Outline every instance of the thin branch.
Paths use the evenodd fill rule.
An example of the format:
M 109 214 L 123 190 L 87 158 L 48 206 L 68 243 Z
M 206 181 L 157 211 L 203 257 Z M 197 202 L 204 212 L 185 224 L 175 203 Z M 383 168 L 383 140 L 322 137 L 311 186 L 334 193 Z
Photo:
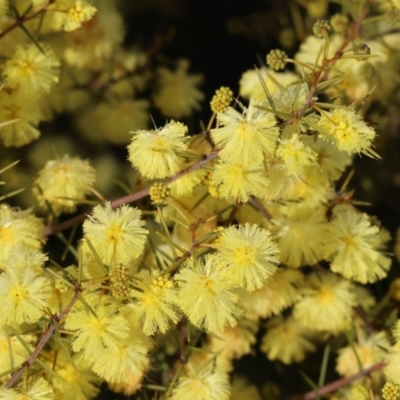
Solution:
M 310 84 L 309 94 L 306 101 L 304 105 L 294 112 L 294 116 L 282 122 L 281 125 L 284 126 L 291 125 L 298 118 L 302 116 L 313 103 L 313 97 L 317 89 L 318 82 L 326 80 L 330 71 L 328 67 L 333 64 L 337 61 L 341 59 L 344 51 L 351 41 L 355 39 L 358 31 L 367 14 L 367 11 L 364 11 L 355 23 L 352 30 L 347 38 L 338 49 L 335 53 L 332 58 L 325 58 L 320 67 L 316 72 L 312 74 L 313 78 Z
M 317 390 L 311 391 L 299 397 L 296 397 L 296 400 L 311 400 L 315 399 L 319 397 L 335 391 L 354 382 L 376 371 L 380 370 L 386 366 L 386 363 L 382 361 L 353 375 L 338 380 L 330 383 L 321 388 Z
M 11 388 L 18 380 L 24 372 L 25 368 L 30 366 L 37 358 L 44 347 L 51 338 L 55 330 L 55 321 L 59 321 L 63 319 L 70 311 L 77 300 L 81 290 L 79 286 L 76 286 L 75 293 L 73 297 L 65 309 L 58 315 L 53 316 L 52 320 L 48 326 L 46 332 L 42 336 L 37 345 L 35 349 L 26 361 L 24 362 L 22 367 L 13 374 L 3 387 L 5 388 Z
M 252 197 L 249 201 L 249 203 L 253 205 L 263 216 L 269 220 L 271 220 L 273 217 L 265 207 L 254 197 Z
M 28 21 L 29 21 L 39 16 L 43 13 L 46 12 L 47 9 L 53 2 L 54 4 L 54 0 L 50 0 L 47 4 L 41 7 L 40 9 L 29 15 L 21 16 L 20 18 L 16 19 L 16 21 L 5 29 L 5 30 L 0 33 L 0 39 L 16 28 L 20 27 Z
M 49 236 L 67 229 L 73 226 L 78 223 L 83 222 L 87 218 L 87 214 L 83 213 L 59 224 L 55 226 L 46 226 L 43 232 L 44 236 Z M 220 149 L 216 149 L 208 155 L 204 157 L 204 159 L 200 160 L 188 167 L 179 172 L 169 179 L 171 183 L 190 173 L 200 168 L 204 165 L 213 160 L 219 155 Z M 136 192 L 115 200 L 110 203 L 113 208 L 136 201 L 145 197 L 149 195 L 150 188 L 146 188 Z

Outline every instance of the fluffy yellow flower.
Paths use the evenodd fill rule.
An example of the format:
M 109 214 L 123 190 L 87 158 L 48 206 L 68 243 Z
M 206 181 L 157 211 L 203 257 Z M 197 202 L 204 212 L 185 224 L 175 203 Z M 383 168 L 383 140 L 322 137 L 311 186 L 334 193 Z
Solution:
M 81 304 L 76 305 L 68 315 L 65 321 L 65 328 L 74 332 L 74 338 L 72 348 L 74 352 L 79 352 L 83 359 L 93 364 L 101 357 L 105 355 L 110 357 L 114 353 L 119 351 L 126 341 L 129 336 L 129 324 L 126 318 L 118 314 L 118 305 L 105 296 L 101 297 L 93 294 L 85 297 L 85 299 L 92 308 L 93 312 L 89 311 Z
M 285 364 L 290 364 L 294 362 L 299 362 L 305 359 L 306 353 L 314 351 L 316 348 L 312 341 L 316 339 L 315 333 L 309 329 L 303 326 L 293 318 L 289 318 L 283 321 L 282 317 L 276 317 L 267 323 L 267 333 L 263 336 L 260 350 L 266 353 L 268 360 L 278 360 Z
M 243 73 L 239 82 L 239 94 L 243 97 L 247 99 L 262 100 L 266 100 L 266 94 L 263 87 L 262 83 L 260 81 L 259 76 L 256 70 L 252 69 L 247 71 Z M 271 69 L 267 69 L 269 75 L 270 75 L 283 86 L 286 86 L 291 83 L 298 79 L 294 73 L 290 72 L 277 72 Z M 264 69 L 260 69 L 259 71 L 270 93 L 275 93 L 273 92 L 279 91 L 279 87 L 270 79 Z
M 348 279 L 352 279 L 361 283 L 371 283 L 383 278 L 386 276 L 391 264 L 390 258 L 383 254 L 385 247 L 385 243 L 390 240 L 390 236 L 388 232 L 378 226 L 372 224 L 367 214 L 361 213 L 347 206 L 339 206 L 335 208 L 334 218 L 329 224 L 326 232 L 324 236 L 325 246 L 325 258 L 331 261 L 331 270 L 342 275 Z
M 307 103 L 309 91 L 307 84 L 301 83 L 299 84 L 290 86 L 281 89 L 272 94 L 271 97 L 275 107 L 277 110 L 287 114 L 290 114 L 297 109 L 298 109 L 303 105 Z M 269 102 L 265 101 L 264 103 L 269 109 L 270 107 Z M 314 97 L 312 98 L 315 100 L 318 98 Z
M 298 268 L 305 265 L 312 265 L 323 259 L 324 244 L 325 246 L 324 236 L 326 228 L 326 219 L 323 208 L 314 208 L 295 204 L 290 206 L 285 207 L 284 214 L 280 218 L 276 218 L 273 222 L 272 231 L 281 251 L 281 261 L 288 266 L 292 268 Z
M 243 319 L 236 326 L 227 328 L 222 332 L 217 332 L 216 334 L 209 337 L 209 341 L 207 346 L 207 350 L 212 352 L 228 359 L 238 359 L 247 354 L 251 354 L 252 347 L 256 342 L 256 334 L 259 327 L 257 322 Z
M 40 275 L 43 271 L 43 267 L 44 263 L 48 260 L 48 257 L 39 250 L 33 250 L 26 247 L 16 246 L 12 248 L 8 257 L 4 259 L 4 261 L 0 262 L 0 270 L 10 271 L 13 270 L 22 270 L 28 267 L 32 268 L 36 272 Z
M 339 354 L 336 361 L 336 371 L 342 376 L 347 377 L 355 374 L 361 370 L 359 369 L 366 369 L 379 362 L 383 361 L 387 353 L 386 349 L 388 349 L 390 345 L 389 341 L 385 332 L 377 332 L 368 337 L 362 337 L 359 339 L 359 343 L 354 343 L 339 350 Z M 380 374 L 373 373 L 375 374 L 371 375 L 375 378 L 381 378 Z
M 54 30 L 63 30 L 69 32 L 76 30 L 85 22 L 91 19 L 96 12 L 96 8 L 91 5 L 87 0 L 58 0 L 51 4 L 47 8 L 45 27 Z M 35 6 L 43 6 L 43 0 L 34 0 Z
M 122 16 L 116 8 L 116 3 L 107 1 L 97 2 L 98 11 L 89 21 L 85 23 L 78 29 L 68 34 L 65 39 L 67 42 L 63 55 L 65 62 L 70 65 L 80 69 L 86 69 L 98 71 L 109 71 L 109 61 L 112 54 L 118 49 L 124 38 L 124 24 Z M 54 20 L 48 23 L 53 23 L 59 13 L 54 13 Z M 47 22 L 45 17 L 44 25 Z
M 40 136 L 40 132 L 36 127 L 43 118 L 42 113 L 39 108 L 37 102 L 33 101 L 26 101 L 25 97 L 21 95 L 18 91 L 13 91 L 10 95 L 3 91 L 0 96 L 0 121 L 3 122 L 14 120 L 19 120 L 15 122 L 4 126 L 0 128 L 0 138 L 6 147 L 20 147 L 25 145 L 36 139 Z
M 235 164 L 242 164 L 245 168 L 251 165 L 258 164 L 262 164 L 266 154 L 271 154 L 275 149 L 275 144 L 279 134 L 279 129 L 276 125 L 276 120 L 274 114 L 265 111 L 257 107 L 257 103 L 252 102 L 248 109 L 243 109 L 243 115 L 230 106 L 226 110 L 217 114 L 217 119 L 218 127 L 211 130 L 211 136 L 217 147 L 223 147 L 219 154 L 220 158 L 227 162 Z
M 187 135 L 188 128 L 180 122 L 171 121 L 162 128 L 154 131 L 139 130 L 131 133 L 135 134 L 134 135 L 131 142 L 128 147 L 129 155 L 128 159 L 132 164 L 144 176 L 148 178 L 164 178 L 169 177 L 180 170 L 183 167 L 184 159 L 181 155 L 177 154 L 178 151 L 186 150 L 189 138 Z
M 27 385 L 22 388 L 10 389 L 0 389 L 0 398 L 6 400 L 23 400 L 27 399 L 32 400 L 54 400 L 53 390 L 49 383 L 41 377 L 40 377 L 36 379 L 29 379 Z
M 239 298 L 239 303 L 244 312 L 244 316 L 251 319 L 264 318 L 279 314 L 281 311 L 294 304 L 299 296 L 299 287 L 303 280 L 303 276 L 301 272 L 291 269 L 278 270 L 265 284 L 262 288 L 252 292 L 241 290 L 238 292 Z
M 95 13 L 96 12 L 96 8 L 92 6 L 85 0 L 81 1 L 74 1 L 68 9 L 67 14 L 65 21 L 62 28 L 66 31 L 72 31 L 80 27 L 83 22 L 90 20 Z
M 187 72 L 189 68 L 189 62 L 184 59 L 178 60 L 176 71 L 172 71 L 165 68 L 158 68 L 158 89 L 154 97 L 154 103 L 166 117 L 179 119 L 190 116 L 194 110 L 200 110 L 200 103 L 204 98 L 204 94 L 196 87 L 203 82 L 203 76 L 199 74 L 193 75 L 188 75 Z
M 61 159 L 47 161 L 43 169 L 39 173 L 34 186 L 33 191 L 41 206 L 45 208 L 47 201 L 52 207 L 53 211 L 57 214 L 64 212 L 72 212 L 76 210 L 76 203 L 85 198 L 95 181 L 95 172 L 93 168 L 87 160 L 82 160 L 76 157 L 72 158 L 65 154 Z
M 11 324 L 32 323 L 38 321 L 42 316 L 45 310 L 48 306 L 48 300 L 51 296 L 50 287 L 48 280 L 42 276 L 38 275 L 33 269 L 28 266 L 25 269 L 7 270 L 0 275 L 0 297 L 2 300 L 0 304 L 0 325 Z
M 212 370 L 212 364 L 205 365 L 201 368 L 197 368 L 189 363 L 186 368 L 187 374 L 180 377 L 174 389 L 170 398 L 172 400 L 185 400 L 189 399 L 194 400 L 230 400 L 230 389 L 228 375 L 224 373 Z
M 267 177 L 266 171 L 257 164 L 248 166 L 240 164 L 226 163 L 220 162 L 216 166 L 212 176 L 212 182 L 216 185 L 219 196 L 229 200 L 238 200 L 246 203 L 252 195 L 259 197 L 263 197 L 263 193 L 269 185 L 269 181 Z
M 49 92 L 54 84 L 58 82 L 59 76 L 59 62 L 50 48 L 44 46 L 44 53 L 41 52 L 35 44 L 30 44 L 26 46 L 17 46 L 15 53 L 5 64 L 3 73 L 7 80 L 7 86 L 13 88 L 19 88 L 19 92 L 24 96 L 28 96 L 29 99 L 37 98 L 41 95 Z
M 312 274 L 308 276 L 308 284 L 299 291 L 304 297 L 294 306 L 293 313 L 294 317 L 306 327 L 319 331 L 327 331 L 336 334 L 349 328 L 352 318 L 352 310 L 356 303 L 353 285 L 348 281 L 332 273 L 326 273 Z
M 352 163 L 352 158 L 346 152 L 338 150 L 334 145 L 328 142 L 322 140 L 318 138 L 315 144 L 314 149 L 317 155 L 317 160 L 320 167 L 321 172 L 327 177 L 330 182 L 332 182 L 340 178 L 345 169 Z
M 249 291 L 260 289 L 266 281 L 272 277 L 277 270 L 276 264 L 279 264 L 279 249 L 272 239 L 269 231 L 254 225 L 246 224 L 237 228 L 233 226 L 223 230 L 217 242 L 217 250 L 215 260 L 223 269 L 225 275 L 235 286 L 243 288 Z
M 282 139 L 275 154 L 283 160 L 283 166 L 285 170 L 288 175 L 302 176 L 305 167 L 316 163 L 317 158 L 315 152 L 308 146 L 302 141 L 298 134 L 294 134 L 290 139 Z
M 108 382 L 116 384 L 121 383 L 128 375 L 141 376 L 144 372 L 149 364 L 149 359 L 147 355 L 151 347 L 151 341 L 137 328 L 131 328 L 130 334 L 127 339 L 118 345 L 118 348 L 110 352 L 103 352 L 99 354 L 92 367 L 93 371 Z
M 351 108 L 337 108 L 330 112 L 324 112 L 317 124 L 322 139 L 333 142 L 337 146 L 339 150 L 345 151 L 349 154 L 360 153 L 360 152 L 372 157 L 376 157 L 376 153 L 371 149 L 373 141 L 376 135 L 374 129 L 367 125 L 359 114 L 358 114 Z
M 36 217 L 32 214 L 32 210 L 24 210 L 14 209 L 3 203 L 0 207 L 0 240 L 1 244 L 0 249 L 0 261 L 5 261 L 8 257 L 12 258 L 14 253 L 24 251 L 33 252 L 40 249 L 45 240 L 43 234 L 44 226 L 40 219 Z
M 179 285 L 178 298 L 178 305 L 187 316 L 193 325 L 211 332 L 221 331 L 228 326 L 235 326 L 238 312 L 236 303 L 238 297 L 232 292 L 233 284 L 226 279 L 223 271 L 217 266 L 212 256 L 206 257 L 204 261 L 200 259 L 194 260 L 188 260 L 184 266 L 175 277 Z
M 149 273 L 148 271 L 144 270 L 137 275 L 137 280 L 135 284 L 140 290 L 132 290 L 131 295 L 135 300 L 125 307 L 124 312 L 133 326 L 140 326 L 145 335 L 152 335 L 158 331 L 164 333 L 170 328 L 170 324 L 178 322 L 178 316 L 176 306 L 176 292 L 172 281 L 166 276 L 160 276 L 158 272 Z
M 116 209 L 112 209 L 110 203 L 106 201 L 105 205 L 98 205 L 93 209 L 93 213 L 89 217 L 83 224 L 83 229 L 86 237 L 90 240 L 99 256 L 103 262 L 109 265 L 119 263 L 124 264 L 135 258 L 138 258 L 143 252 L 148 231 L 143 228 L 145 222 L 140 219 L 141 213 L 139 209 L 124 205 Z
M 149 103 L 147 100 L 135 100 L 125 99 L 120 101 L 111 103 L 100 103 L 95 109 L 93 115 L 99 127 L 100 131 L 104 133 L 105 138 L 111 142 L 117 144 L 126 144 L 132 139 L 128 133 L 131 129 L 146 129 L 149 121 L 149 111 L 148 113 Z M 93 120 L 91 119 L 90 123 L 93 124 Z
M 56 399 L 65 400 L 86 400 L 95 397 L 99 392 L 99 387 L 102 380 L 90 368 L 90 363 L 84 360 L 77 355 L 73 356 L 72 358 L 74 365 L 71 364 L 70 360 L 63 350 L 58 352 L 49 354 L 49 361 L 55 358 L 55 363 L 53 371 L 58 375 L 56 376 L 50 373 L 46 374 L 54 389 Z M 53 368 L 53 362 L 48 362 L 48 366 Z M 66 347 L 69 351 L 69 346 Z

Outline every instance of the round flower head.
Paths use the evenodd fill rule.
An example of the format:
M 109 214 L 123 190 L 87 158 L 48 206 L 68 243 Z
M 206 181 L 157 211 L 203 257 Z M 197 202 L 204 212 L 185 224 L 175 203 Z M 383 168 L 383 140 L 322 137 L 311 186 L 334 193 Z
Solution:
M 315 144 L 314 149 L 317 155 L 317 160 L 320 167 L 324 174 L 330 182 L 332 182 L 340 178 L 345 169 L 352 163 L 352 158 L 346 152 L 338 150 L 334 145 L 328 142 L 322 140 L 318 138 Z
M 294 134 L 290 139 L 282 139 L 277 150 L 276 155 L 283 160 L 283 167 L 288 175 L 302 176 L 305 167 L 311 165 L 315 163 L 317 158 L 315 152 L 301 140 L 298 134 Z
M 266 353 L 268 360 L 278 360 L 285 364 L 290 364 L 294 362 L 299 362 L 303 360 L 308 352 L 314 351 L 316 348 L 312 342 L 316 337 L 315 332 L 303 326 L 293 318 L 289 318 L 283 321 L 281 317 L 276 317 L 267 323 L 267 332 L 262 339 L 262 343 L 260 348 L 262 352 Z
M 281 112 L 288 114 L 290 114 L 297 109 L 307 102 L 307 99 L 309 94 L 309 90 L 307 84 L 301 83 L 303 84 L 292 85 L 285 88 L 282 88 L 271 95 L 271 97 L 276 109 Z M 269 102 L 264 102 L 265 105 L 269 107 Z M 315 100 L 318 98 L 314 97 L 312 98 Z
M 83 229 L 86 237 L 90 240 L 101 260 L 106 264 L 110 265 L 119 263 L 124 264 L 135 258 L 138 258 L 143 252 L 148 231 L 143 228 L 145 222 L 140 219 L 141 213 L 139 209 L 124 205 L 116 209 L 112 209 L 110 203 L 106 201 L 105 205 L 98 205 L 93 209 L 93 213 L 89 217 L 83 224 Z
M 113 383 L 121 383 L 127 375 L 141 376 L 147 368 L 149 363 L 149 359 L 147 355 L 152 345 L 151 341 L 137 328 L 131 328 L 129 337 L 118 346 L 119 347 L 111 352 L 102 352 L 96 360 L 92 368 L 97 374 L 108 382 Z
M 275 219 L 272 228 L 273 233 L 281 251 L 281 261 L 289 267 L 294 268 L 298 268 L 305 265 L 312 265 L 323 259 L 324 241 L 324 236 L 326 224 L 326 218 L 324 214 L 324 210 L 320 208 L 311 207 L 294 204 L 286 206 L 284 211 L 286 215 L 283 215 L 279 218 Z
M 54 30 L 63 30 L 69 32 L 73 31 L 81 27 L 83 23 L 91 19 L 96 12 L 96 8 L 91 5 L 87 0 L 59 0 L 49 5 L 47 9 L 45 25 Z M 34 0 L 33 3 L 38 2 Z
M 276 244 L 272 241 L 270 232 L 257 226 L 246 223 L 245 225 L 237 228 L 233 226 L 223 230 L 217 242 L 217 246 L 218 250 L 216 254 L 215 260 L 221 267 L 226 276 L 235 286 L 244 288 L 249 291 L 260 289 L 263 285 L 277 270 L 276 264 L 279 264 L 279 250 Z
M 129 324 L 125 317 L 118 314 L 118 305 L 106 296 L 101 297 L 94 294 L 85 296 L 85 300 L 92 309 L 92 312 L 88 310 L 80 303 L 76 305 L 68 315 L 65 322 L 65 328 L 74 332 L 75 336 L 73 341 L 72 348 L 74 352 L 80 352 L 83 359 L 93 364 L 97 360 L 104 354 L 109 355 L 121 348 L 125 341 L 129 336 Z
M 12 258 L 14 253 L 18 253 L 21 251 L 33 252 L 39 250 L 44 240 L 43 234 L 44 226 L 40 219 L 34 216 L 31 210 L 23 210 L 13 209 L 5 204 L 1 204 L 0 207 L 0 240 L 1 244 L 0 249 L 0 261 L 2 262 L 8 258 Z
M 389 341 L 385 332 L 381 331 L 376 333 L 371 334 L 371 336 L 359 338 L 359 343 L 354 343 L 339 350 L 339 355 L 336 361 L 336 371 L 342 376 L 347 377 L 355 374 L 360 371 L 361 368 L 366 369 L 383 360 L 387 353 L 386 349 L 388 349 L 390 345 Z M 373 373 L 373 378 L 381 378 L 380 374 Z
M 367 125 L 359 114 L 356 114 L 354 110 L 350 108 L 337 108 L 330 112 L 324 112 L 317 124 L 322 139 L 333 142 L 339 149 L 345 151 L 349 154 L 359 153 L 363 153 L 371 157 L 378 157 L 376 153 L 371 149 L 372 143 L 375 137 L 376 133 L 373 128 Z
M 207 348 L 207 350 L 211 351 L 217 354 L 230 360 L 233 359 L 238 359 L 247 354 L 251 354 L 252 347 L 256 342 L 256 334 L 259 327 L 258 322 L 243 319 L 234 327 L 227 328 L 222 332 L 218 332 L 214 335 L 210 336 Z
M 211 129 L 211 136 L 217 147 L 223 147 L 219 154 L 220 158 L 225 161 L 235 164 L 241 164 L 245 167 L 254 164 L 262 164 L 266 154 L 270 154 L 274 151 L 276 142 L 279 132 L 274 114 L 265 111 L 257 107 L 257 103 L 252 102 L 248 109 L 244 109 L 243 115 L 230 106 L 224 111 L 217 114 L 218 128 Z
M 178 318 L 176 303 L 176 294 L 173 283 L 169 280 L 167 276 L 160 276 L 157 270 L 150 274 L 147 270 L 142 270 L 137 276 L 136 286 L 141 290 L 132 290 L 131 294 L 136 300 L 128 304 L 125 309 L 126 316 L 130 321 L 133 326 L 140 326 L 146 335 L 151 335 L 159 331 L 164 333 L 169 329 L 171 321 L 173 323 L 178 322 Z
M 88 21 L 82 24 L 82 26 L 69 34 L 63 39 L 66 41 L 63 53 L 63 58 L 66 64 L 87 72 L 86 70 L 104 72 L 111 78 L 114 63 L 110 65 L 109 60 L 112 55 L 115 62 L 118 57 L 117 54 L 120 50 L 119 44 L 124 40 L 125 33 L 122 15 L 117 11 L 115 2 L 103 1 L 100 2 L 96 1 L 96 5 L 99 9 L 97 13 Z M 54 30 L 60 30 L 67 16 L 65 10 L 63 13 L 62 8 L 67 9 L 74 6 L 75 0 L 58 0 L 49 7 L 44 18 L 43 29 Z M 61 12 L 49 12 L 53 9 L 59 9 Z M 86 0 L 84 4 L 89 4 Z
M 22 388 L 10 389 L 0 389 L 0 398 L 6 400 L 53 400 L 54 398 L 53 389 L 47 381 L 41 377 L 34 380 L 32 378 L 28 380 L 28 384 Z
M 228 163 L 220 162 L 216 166 L 212 176 L 212 183 L 216 185 L 216 193 L 218 193 L 219 197 L 231 200 L 238 200 L 243 202 L 247 202 L 250 196 L 254 195 L 258 197 L 263 197 L 263 193 L 269 185 L 269 181 L 266 174 L 265 170 L 257 164 L 246 166 L 239 163 Z
M 389 234 L 384 230 L 372 224 L 367 214 L 361 213 L 347 206 L 337 206 L 335 209 L 334 218 L 329 224 L 324 238 L 325 244 L 325 258 L 331 261 L 331 270 L 342 275 L 347 278 L 363 283 L 371 283 L 383 278 L 386 276 L 391 264 L 390 258 L 381 253 L 386 243 L 390 238 Z
M 348 281 L 332 273 L 322 273 L 318 274 L 314 273 L 307 277 L 308 285 L 299 290 L 303 297 L 294 307 L 293 314 L 295 318 L 305 326 L 318 331 L 327 331 L 335 334 L 340 332 L 349 328 L 351 323 L 353 308 L 356 304 L 353 285 Z
M 178 61 L 176 71 L 171 71 L 165 68 L 158 68 L 158 74 L 159 78 L 158 83 L 158 89 L 154 97 L 154 103 L 166 117 L 176 118 L 178 119 L 190 116 L 194 110 L 200 110 L 200 103 L 204 97 L 203 93 L 196 87 L 203 82 L 203 76 L 199 74 L 193 75 L 188 75 L 187 71 L 189 67 L 189 61 L 182 59 Z
M 298 77 L 292 72 L 276 72 L 271 69 L 260 69 L 258 72 L 255 68 L 247 71 L 242 74 L 239 84 L 239 92 L 241 96 L 247 99 L 262 100 L 266 100 L 266 94 L 263 85 L 260 81 L 260 74 L 266 86 L 271 94 L 279 90 L 279 88 L 269 76 L 272 76 L 273 79 L 283 86 L 285 86 L 295 81 Z
M 40 51 L 38 47 L 34 44 L 30 44 L 26 46 L 18 46 L 15 53 L 12 58 L 7 61 L 4 68 L 3 73 L 7 81 L 7 86 L 14 88 L 18 87 L 21 94 L 28 97 L 26 99 L 32 101 L 42 94 L 48 93 L 53 85 L 58 82 L 59 70 L 59 63 L 55 56 L 50 48 L 44 47 L 44 52 Z
M 227 326 L 236 326 L 237 307 L 236 303 L 237 299 L 236 295 L 232 291 L 232 284 L 226 279 L 223 271 L 217 267 L 213 257 L 206 257 L 204 262 L 200 259 L 187 261 L 185 265 L 174 278 L 178 281 L 179 288 L 178 295 L 178 305 L 187 316 L 193 325 L 211 332 L 221 331 Z
M 39 173 L 35 182 L 34 193 L 42 207 L 45 207 L 47 202 L 52 206 L 53 211 L 57 214 L 64 212 L 72 212 L 76 210 L 76 202 L 83 200 L 90 190 L 95 180 L 95 172 L 88 161 L 77 158 L 72 158 L 65 154 L 61 159 L 48 161 L 44 167 Z
M 51 352 L 47 365 L 51 367 L 55 374 L 48 373 L 48 376 L 54 389 L 56 399 L 71 400 L 82 400 L 96 397 L 100 390 L 99 387 L 101 385 L 102 379 L 95 374 L 90 368 L 90 364 L 77 355 L 71 357 L 69 352 L 66 354 L 63 350 L 56 353 Z M 73 364 L 69 361 L 72 357 Z M 69 351 L 70 347 L 66 346 Z
M 170 399 L 173 400 L 182 400 L 186 399 L 197 400 L 230 400 L 230 389 L 228 375 L 224 373 L 213 370 L 211 363 L 206 364 L 202 367 L 198 368 L 189 363 L 186 367 L 187 375 L 181 376 L 172 392 Z
M 301 272 L 296 270 L 290 269 L 284 270 L 280 269 L 268 280 L 262 288 L 252 292 L 241 290 L 239 292 L 239 303 L 244 312 L 244 316 L 251 319 L 264 318 L 268 318 L 273 315 L 277 315 L 283 310 L 293 305 L 299 296 L 299 292 L 298 288 L 303 280 L 303 276 Z
M 33 101 L 28 101 L 17 91 L 9 94 L 2 92 L 0 96 L 0 122 L 4 122 L 16 120 L 18 121 L 5 125 L 0 128 L 0 137 L 5 147 L 20 147 L 25 145 L 36 139 L 40 136 L 40 131 L 36 128 L 43 116 L 37 104 Z
M 145 177 L 152 179 L 169 177 L 179 171 L 184 164 L 184 158 L 176 152 L 186 150 L 189 138 L 187 135 L 187 127 L 180 122 L 170 121 L 163 128 L 153 131 L 140 130 L 133 132 L 134 135 L 128 149 L 129 155 L 128 159 L 132 164 Z
M 38 275 L 32 268 L 26 267 L 25 269 L 7 270 L 0 275 L 0 297 L 2 300 L 0 304 L 0 325 L 11 324 L 32 323 L 38 321 L 42 316 L 45 310 L 48 306 L 48 299 L 51 297 L 49 281 L 43 277 Z

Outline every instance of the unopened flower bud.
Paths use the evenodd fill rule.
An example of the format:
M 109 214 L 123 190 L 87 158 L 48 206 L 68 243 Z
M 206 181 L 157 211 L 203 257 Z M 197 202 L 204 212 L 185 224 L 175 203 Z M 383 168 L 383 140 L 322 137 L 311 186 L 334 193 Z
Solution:
M 160 204 L 164 203 L 169 196 L 171 192 L 171 189 L 167 186 L 161 183 L 155 183 L 150 189 L 149 193 L 151 200 L 154 204 Z
M 392 382 L 386 382 L 383 387 L 382 390 L 382 396 L 383 400 L 399 400 L 400 398 L 400 385 L 396 384 Z
M 222 87 L 217 90 L 216 91 L 210 103 L 211 109 L 214 113 L 219 113 L 225 111 L 225 109 L 229 106 L 233 99 L 233 94 L 232 90 L 228 87 Z
M 312 30 L 315 36 L 322 39 L 323 38 L 327 36 L 329 36 L 333 33 L 333 29 L 331 24 L 328 20 L 320 19 L 315 22 L 313 26 Z
M 274 49 L 276 50 L 271 50 L 266 57 L 266 62 L 268 66 L 277 71 L 279 70 L 283 70 L 285 68 L 286 64 L 287 55 L 284 51 L 279 49 Z

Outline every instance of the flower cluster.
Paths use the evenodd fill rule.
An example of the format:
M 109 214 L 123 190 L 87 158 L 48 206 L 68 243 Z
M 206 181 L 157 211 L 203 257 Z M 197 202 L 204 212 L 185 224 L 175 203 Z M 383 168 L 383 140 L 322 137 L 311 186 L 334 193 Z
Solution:
M 391 268 L 390 235 L 377 218 L 362 208 L 347 170 L 356 155 L 366 155 L 368 166 L 377 161 L 387 138 L 377 142 L 377 132 L 398 101 L 399 41 L 398 23 L 389 22 L 388 13 L 400 9 L 398 1 L 335 4 L 336 14 L 330 18 L 326 0 L 292 2 L 291 7 L 296 30 L 286 27 L 277 37 L 284 49 L 271 50 L 264 65 L 242 73 L 237 98 L 233 87 L 221 86 L 208 101 L 209 120 L 201 123 L 192 117 L 207 96 L 198 89 L 205 76 L 190 73 L 187 59 L 168 60 L 161 50 L 173 37 L 168 33 L 148 49 L 130 45 L 131 35 L 125 36 L 123 16 L 143 7 L 109 0 L 0 0 L 0 69 L 4 83 L 0 95 L 0 138 L 5 147 L 21 147 L 46 134 L 23 153 L 21 166 L 14 162 L 14 153 L 4 152 L 0 173 L 8 191 L 0 193 L 0 385 L 0 399 L 84 400 L 98 397 L 104 382 L 117 394 L 167 400 L 217 400 L 279 398 L 274 381 L 258 387 L 238 374 L 238 360 L 255 356 L 267 371 L 297 371 L 288 365 L 300 363 L 322 391 L 301 397 L 330 396 L 330 400 L 353 399 L 367 400 L 380 391 L 385 400 L 398 399 L 400 380 L 400 321 L 396 322 L 400 288 L 399 278 L 387 285 L 385 279 L 397 276 Z M 245 19 L 228 25 L 248 33 L 258 22 Z M 322 359 L 321 371 L 308 370 L 307 359 L 312 352 Z M 322 388 L 323 383 L 337 375 L 344 379 Z M 296 47 L 306 28 L 313 25 L 312 32 Z M 332 396 L 327 391 L 345 383 L 346 387 Z M 393 252 L 400 259 L 400 232 Z M 37 171 L 33 182 L 27 175 L 29 167 Z M 366 190 L 371 183 L 367 179 L 360 184 Z M 394 323 L 392 342 L 387 332 Z M 154 111 L 153 130 L 148 126 Z M 21 187 L 32 188 L 20 195 Z M 71 129 L 68 138 L 61 131 Z

